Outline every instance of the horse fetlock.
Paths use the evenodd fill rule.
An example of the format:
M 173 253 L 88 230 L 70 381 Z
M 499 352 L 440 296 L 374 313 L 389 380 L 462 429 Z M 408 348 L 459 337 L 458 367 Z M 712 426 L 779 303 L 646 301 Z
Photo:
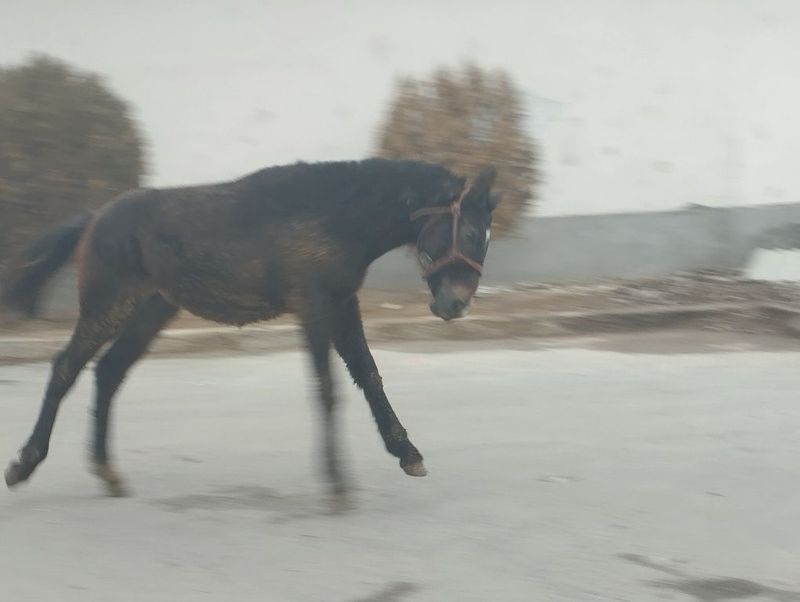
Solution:
M 388 452 L 401 460 L 402 463 L 410 463 L 416 461 L 422 460 L 421 454 L 409 440 L 404 431 L 402 436 L 390 436 L 385 438 L 385 446 Z

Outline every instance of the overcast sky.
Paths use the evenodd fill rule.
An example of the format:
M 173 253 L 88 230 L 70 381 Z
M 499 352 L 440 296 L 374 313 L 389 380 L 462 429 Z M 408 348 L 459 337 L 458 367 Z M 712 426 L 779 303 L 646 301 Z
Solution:
M 266 165 L 302 160 L 354 159 L 368 155 L 397 75 L 424 75 L 435 67 L 472 59 L 484 66 L 507 68 L 526 95 L 530 127 L 542 146 L 544 183 L 540 191 L 542 214 L 668 209 L 691 203 L 740 204 L 799 201 L 794 184 L 800 184 L 791 154 L 799 150 L 800 130 L 795 115 L 800 105 L 799 64 L 800 2 L 787 0 L 532 0 L 526 2 L 346 1 L 222 1 L 0 0 L 0 63 L 15 63 L 34 51 L 49 53 L 83 69 L 100 72 L 117 92 L 131 102 L 148 143 L 149 185 L 171 185 L 231 178 Z

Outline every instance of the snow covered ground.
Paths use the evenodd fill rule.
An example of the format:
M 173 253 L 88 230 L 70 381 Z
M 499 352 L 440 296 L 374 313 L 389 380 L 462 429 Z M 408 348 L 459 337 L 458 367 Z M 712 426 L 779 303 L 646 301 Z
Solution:
M 390 399 L 426 459 L 430 477 L 409 479 L 383 450 L 362 397 L 340 372 L 348 464 L 359 487 L 356 508 L 346 515 L 327 514 L 316 469 L 316 407 L 308 391 L 306 358 L 297 352 L 262 357 L 150 359 L 139 366 L 123 390 L 116 412 L 114 450 L 134 494 L 126 499 L 107 499 L 85 469 L 90 380 L 87 372 L 62 409 L 48 459 L 28 485 L 15 492 L 0 492 L 0 599 L 12 601 L 288 601 L 373 602 L 649 600 L 800 600 L 800 485 L 800 404 L 798 400 L 800 353 L 791 344 L 774 347 L 720 333 L 699 345 L 675 333 L 639 338 L 497 344 L 397 345 L 376 352 Z M 30 431 L 48 369 L 45 364 L 0 366 L 0 442 L 9 457 Z
M 766 249 L 758 248 L 752 253 L 744 270 L 745 275 L 750 279 L 777 282 L 783 282 L 797 284 L 800 280 L 800 249 Z

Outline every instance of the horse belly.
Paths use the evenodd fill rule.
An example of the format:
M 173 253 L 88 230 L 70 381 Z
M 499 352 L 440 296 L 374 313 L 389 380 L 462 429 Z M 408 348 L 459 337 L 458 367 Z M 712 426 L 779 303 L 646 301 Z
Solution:
M 182 279 L 167 290 L 162 290 L 162 294 L 176 304 L 197 316 L 216 322 L 239 325 L 274 318 L 285 311 L 285 304 L 279 296 L 251 283 L 242 283 L 230 278 L 211 279 L 207 278 L 200 280 L 190 278 Z

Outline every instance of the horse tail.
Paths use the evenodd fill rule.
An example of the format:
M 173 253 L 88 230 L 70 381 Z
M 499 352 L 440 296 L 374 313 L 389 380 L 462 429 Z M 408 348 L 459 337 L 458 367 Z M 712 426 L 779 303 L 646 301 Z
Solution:
M 84 212 L 60 224 L 42 235 L 11 261 L 3 276 L 0 291 L 0 304 L 10 309 L 22 312 L 28 317 L 34 317 L 37 312 L 43 288 L 51 277 L 68 262 L 94 215 L 90 212 Z

